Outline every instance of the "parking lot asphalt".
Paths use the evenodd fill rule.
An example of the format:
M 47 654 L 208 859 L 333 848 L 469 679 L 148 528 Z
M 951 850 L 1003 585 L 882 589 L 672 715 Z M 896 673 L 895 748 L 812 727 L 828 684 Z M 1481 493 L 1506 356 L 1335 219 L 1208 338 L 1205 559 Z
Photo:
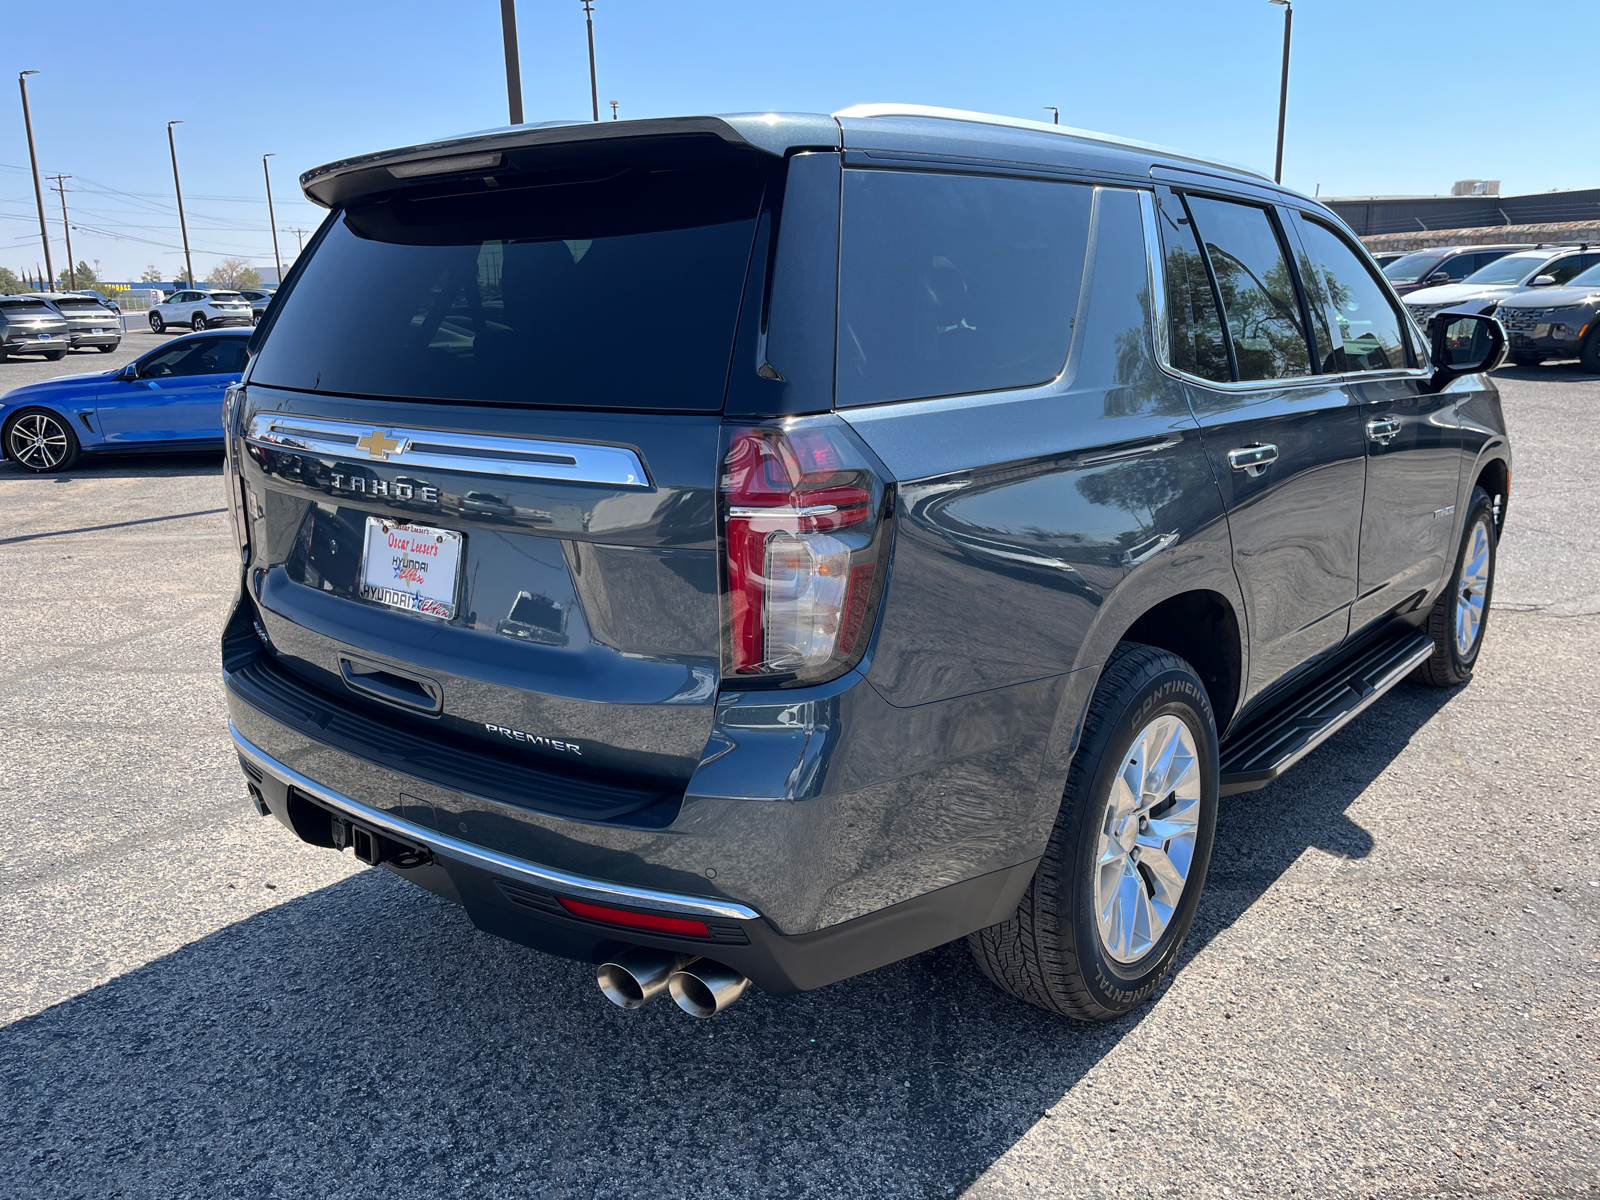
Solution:
M 693 1021 L 664 1000 L 631 1014 L 602 1001 L 590 969 L 479 934 L 455 907 L 335 852 L 310 848 L 250 810 L 226 733 L 216 645 L 234 563 L 216 456 L 96 462 L 69 476 L 31 477 L 0 463 L 0 1182 L 0 1195 L 36 1197 L 429 1197 L 1600 1196 L 1600 492 L 1593 486 L 1600 380 L 1557 366 L 1499 373 L 1517 459 L 1489 638 L 1475 679 L 1453 692 L 1403 685 L 1269 788 L 1224 800 L 1211 873 L 1182 968 L 1152 1003 L 1112 1025 L 1074 1025 L 1010 1000 L 985 982 L 959 943 L 801 997 L 750 996 L 714 1021 Z M 0 389 L 22 380 L 1 365 Z

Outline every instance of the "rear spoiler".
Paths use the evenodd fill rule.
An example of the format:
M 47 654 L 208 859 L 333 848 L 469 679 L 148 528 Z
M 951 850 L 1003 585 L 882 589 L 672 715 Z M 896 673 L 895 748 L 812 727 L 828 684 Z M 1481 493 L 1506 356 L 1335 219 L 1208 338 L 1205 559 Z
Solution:
M 306 198 L 327 209 L 358 197 L 459 174 L 481 174 L 507 167 L 528 170 L 657 154 L 675 147 L 709 159 L 755 153 L 781 158 L 798 149 L 838 150 L 842 144 L 839 125 L 832 117 L 812 114 L 755 113 L 600 122 L 551 122 L 494 129 L 450 139 L 354 157 L 313 168 L 299 177 Z

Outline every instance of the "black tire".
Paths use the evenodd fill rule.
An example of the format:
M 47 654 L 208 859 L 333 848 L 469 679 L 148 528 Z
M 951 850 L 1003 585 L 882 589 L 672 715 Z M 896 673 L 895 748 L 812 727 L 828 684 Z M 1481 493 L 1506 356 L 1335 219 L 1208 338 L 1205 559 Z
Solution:
M 1061 810 L 1034 878 L 1012 919 L 969 935 L 968 944 L 984 974 L 999 987 L 1022 1000 L 1061 1015 L 1090 1022 L 1120 1017 L 1150 997 L 1171 969 L 1192 922 L 1203 886 L 1214 834 L 1219 780 L 1218 742 L 1213 713 L 1202 682 L 1189 664 L 1172 653 L 1136 643 L 1121 643 L 1101 673 L 1067 781 Z M 1164 930 L 1136 957 L 1123 962 L 1109 952 L 1095 913 L 1095 869 L 1102 834 L 1109 834 L 1115 815 L 1109 807 L 1119 775 L 1138 735 L 1167 716 L 1177 717 L 1192 739 L 1198 783 L 1193 811 L 1193 840 L 1188 872 Z M 1147 866 L 1126 866 L 1125 880 L 1153 897 L 1154 885 Z M 1171 794 L 1150 807 L 1160 821 L 1177 811 Z
M 96 347 L 101 353 L 110 353 L 117 349 L 120 344 L 120 342 L 109 345 L 103 345 Z
M 164 320 L 160 314 L 152 312 L 148 319 L 152 332 L 159 335 L 164 333 L 166 328 Z
M 1580 352 L 1580 364 L 1582 369 L 1587 372 L 1600 374 L 1600 320 L 1596 320 L 1595 327 L 1591 331 L 1585 341 Z
M 0 432 L 7 458 L 26 471 L 42 474 L 67 470 L 77 463 L 81 453 L 81 447 L 68 419 L 45 408 L 24 408 L 13 414 Z
M 43 356 L 46 360 L 54 362 L 63 360 L 67 352 L 65 349 L 44 352 Z
M 1508 356 L 1509 360 L 1513 365 L 1521 367 L 1537 367 L 1544 361 L 1542 356 L 1522 354 L 1513 354 Z
M 1467 681 L 1471 676 L 1486 634 L 1494 579 L 1498 538 L 1492 499 L 1482 487 L 1475 487 L 1470 500 L 1462 539 L 1447 588 L 1442 592 L 1423 627 L 1435 643 L 1433 655 L 1417 669 L 1412 678 L 1416 682 L 1439 687 L 1452 687 Z M 1475 533 L 1480 528 L 1485 532 L 1486 575 L 1478 595 L 1481 602 L 1477 624 L 1467 647 L 1463 649 L 1457 636 L 1458 604 L 1463 592 L 1463 577 L 1468 571 L 1475 543 Z
M 195 313 L 191 320 L 191 329 L 195 332 L 203 332 L 207 327 L 207 318 L 201 313 Z

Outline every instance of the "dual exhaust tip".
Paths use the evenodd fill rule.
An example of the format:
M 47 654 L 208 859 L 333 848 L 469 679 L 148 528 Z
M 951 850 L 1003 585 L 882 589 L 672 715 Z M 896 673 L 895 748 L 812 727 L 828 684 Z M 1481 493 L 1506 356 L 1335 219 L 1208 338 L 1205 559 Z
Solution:
M 597 971 L 598 986 L 609 1001 L 625 1009 L 637 1009 L 666 991 L 684 1012 L 699 1018 L 709 1018 L 730 1006 L 744 994 L 749 985 L 749 979 L 731 968 L 706 959 L 645 948 L 634 948 L 601 963 Z

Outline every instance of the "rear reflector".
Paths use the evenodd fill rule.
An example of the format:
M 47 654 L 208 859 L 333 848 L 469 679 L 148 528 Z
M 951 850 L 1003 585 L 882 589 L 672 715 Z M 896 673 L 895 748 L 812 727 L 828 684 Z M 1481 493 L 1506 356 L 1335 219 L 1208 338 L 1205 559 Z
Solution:
M 558 896 L 560 904 L 569 912 L 578 917 L 614 925 L 670 935 L 703 938 L 710 938 L 710 931 L 703 921 L 641 913 L 591 904 Z

